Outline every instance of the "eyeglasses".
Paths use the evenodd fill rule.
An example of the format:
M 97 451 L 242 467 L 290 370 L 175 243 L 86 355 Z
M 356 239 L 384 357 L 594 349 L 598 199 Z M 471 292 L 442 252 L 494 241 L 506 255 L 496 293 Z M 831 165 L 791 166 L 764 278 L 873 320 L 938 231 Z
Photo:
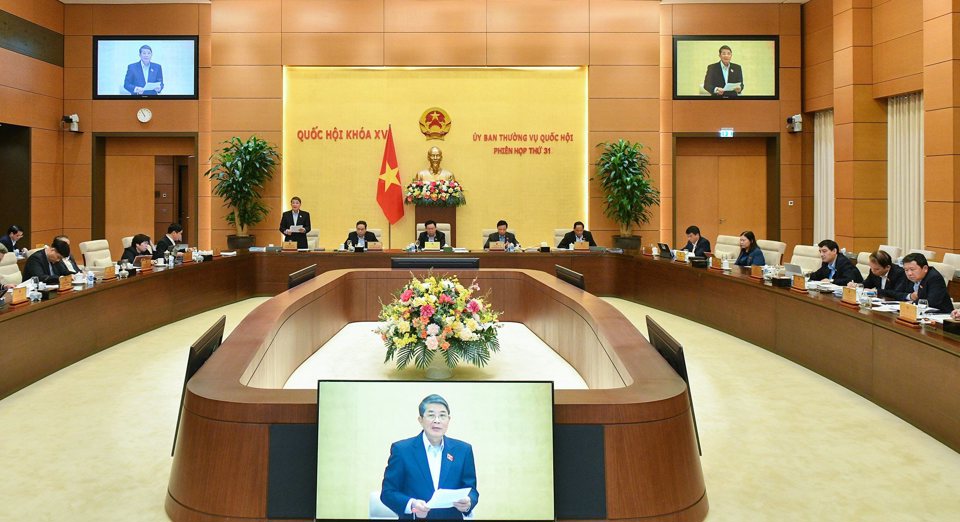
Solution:
M 445 413 L 436 414 L 434 413 L 425 413 L 424 418 L 431 422 L 438 420 L 441 422 L 445 422 L 449 420 L 449 415 Z

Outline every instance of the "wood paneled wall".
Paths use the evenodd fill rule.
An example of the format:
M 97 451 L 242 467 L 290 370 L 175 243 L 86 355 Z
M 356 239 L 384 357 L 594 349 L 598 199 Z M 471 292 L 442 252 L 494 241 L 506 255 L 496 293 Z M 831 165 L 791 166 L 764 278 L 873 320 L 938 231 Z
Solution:
M 13 197 L 32 197 L 30 222 L 16 224 L 27 229 L 30 247 L 39 242 L 48 242 L 63 231 L 64 194 L 67 188 L 62 164 L 63 148 L 63 134 L 59 127 L 63 113 L 63 68 L 4 49 L 0 49 L 0 122 L 24 126 L 31 128 L 31 191 Z M 58 0 L 0 0 L 0 9 L 50 30 L 62 33 L 64 24 L 64 7 Z M 10 223 L 1 223 L 4 233 Z
M 767 230 L 768 239 L 778 239 L 787 243 L 788 252 L 804 239 L 803 230 L 812 228 L 812 211 L 804 210 L 812 205 L 812 199 L 803 197 L 802 187 L 803 141 L 802 135 L 786 133 L 785 118 L 801 112 L 801 13 L 799 4 L 675 4 L 660 6 L 660 97 L 661 103 L 660 126 L 660 149 L 670 151 L 674 133 L 714 133 L 723 127 L 732 127 L 737 132 L 780 134 L 780 229 L 776 231 Z M 780 99 L 729 102 L 724 100 L 672 101 L 672 37 L 676 35 L 780 35 Z M 661 210 L 661 237 L 670 242 L 673 235 L 673 194 L 666 193 Z M 663 187 L 671 186 L 673 172 L 670 155 L 664 154 L 661 160 L 661 183 Z M 677 227 L 686 227 L 689 223 L 677 223 Z
M 146 135 L 193 134 L 209 128 L 210 5 L 201 4 L 156 4 L 116 5 L 69 4 L 64 7 L 65 65 L 62 82 L 64 112 L 79 114 L 81 134 L 66 133 L 63 144 L 64 195 L 63 214 L 64 228 L 75 244 L 92 238 L 92 167 L 94 134 L 122 135 Z M 200 100 L 92 100 L 92 35 L 128 35 L 199 35 Z M 146 206 L 138 208 L 148 226 L 141 231 L 149 234 L 153 228 L 153 183 L 151 178 L 146 196 Z M 136 111 L 142 107 L 150 108 L 154 118 L 144 125 L 136 119 Z M 109 237 L 112 249 L 119 246 L 119 237 L 133 234 L 117 232 L 119 236 L 115 239 Z M 195 154 L 195 146 L 188 154 Z
M 922 58 L 923 46 L 923 10 L 916 0 L 874 0 L 872 10 L 873 80 L 873 96 L 878 98 L 922 90 L 923 86 L 923 62 Z

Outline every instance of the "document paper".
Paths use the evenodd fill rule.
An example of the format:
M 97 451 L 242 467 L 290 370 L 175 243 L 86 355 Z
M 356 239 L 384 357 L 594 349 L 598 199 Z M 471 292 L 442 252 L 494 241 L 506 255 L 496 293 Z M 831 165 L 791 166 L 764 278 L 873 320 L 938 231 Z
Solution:
M 431 499 L 427 502 L 427 506 L 431 509 L 440 509 L 453 507 L 454 502 L 467 498 L 471 490 L 470 488 L 452 489 L 441 489 L 436 490 Z
M 731 83 L 727 82 L 723 88 L 724 92 L 733 91 L 737 89 L 737 88 L 741 88 L 741 83 L 739 82 Z

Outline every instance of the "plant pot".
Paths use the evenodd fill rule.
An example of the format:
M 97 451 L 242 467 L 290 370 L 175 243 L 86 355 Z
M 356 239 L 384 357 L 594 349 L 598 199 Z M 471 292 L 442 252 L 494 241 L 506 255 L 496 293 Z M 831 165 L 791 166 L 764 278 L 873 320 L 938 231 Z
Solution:
M 230 250 L 247 249 L 255 245 L 255 235 L 242 236 L 232 235 L 233 234 L 227 236 L 227 245 Z
M 639 250 L 642 243 L 642 236 L 636 235 L 627 236 L 613 235 L 614 247 L 626 250 Z
M 442 380 L 449 379 L 453 373 L 452 369 L 447 364 L 445 357 L 439 353 L 435 353 L 429 365 L 425 370 L 426 378 L 433 380 Z

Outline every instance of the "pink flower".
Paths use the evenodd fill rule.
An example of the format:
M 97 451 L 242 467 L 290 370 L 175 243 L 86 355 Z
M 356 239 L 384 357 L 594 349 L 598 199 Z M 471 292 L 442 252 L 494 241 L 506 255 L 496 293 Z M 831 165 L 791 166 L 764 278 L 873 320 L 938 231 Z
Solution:
M 421 318 L 429 319 L 434 314 L 435 310 L 431 305 L 425 304 L 420 309 L 420 314 Z
M 438 300 L 440 304 L 450 304 L 454 303 L 454 300 L 449 295 L 445 294 L 441 294 Z
M 400 298 L 401 302 L 406 302 L 410 300 L 414 293 L 412 289 L 407 289 L 401 294 Z
M 467 304 L 466 309 L 470 312 L 475 314 L 482 310 L 482 306 L 479 301 L 475 300 L 476 299 L 471 299 Z
M 439 334 L 440 332 L 440 326 L 435 323 L 431 323 L 427 326 L 426 331 L 429 336 L 435 336 Z

